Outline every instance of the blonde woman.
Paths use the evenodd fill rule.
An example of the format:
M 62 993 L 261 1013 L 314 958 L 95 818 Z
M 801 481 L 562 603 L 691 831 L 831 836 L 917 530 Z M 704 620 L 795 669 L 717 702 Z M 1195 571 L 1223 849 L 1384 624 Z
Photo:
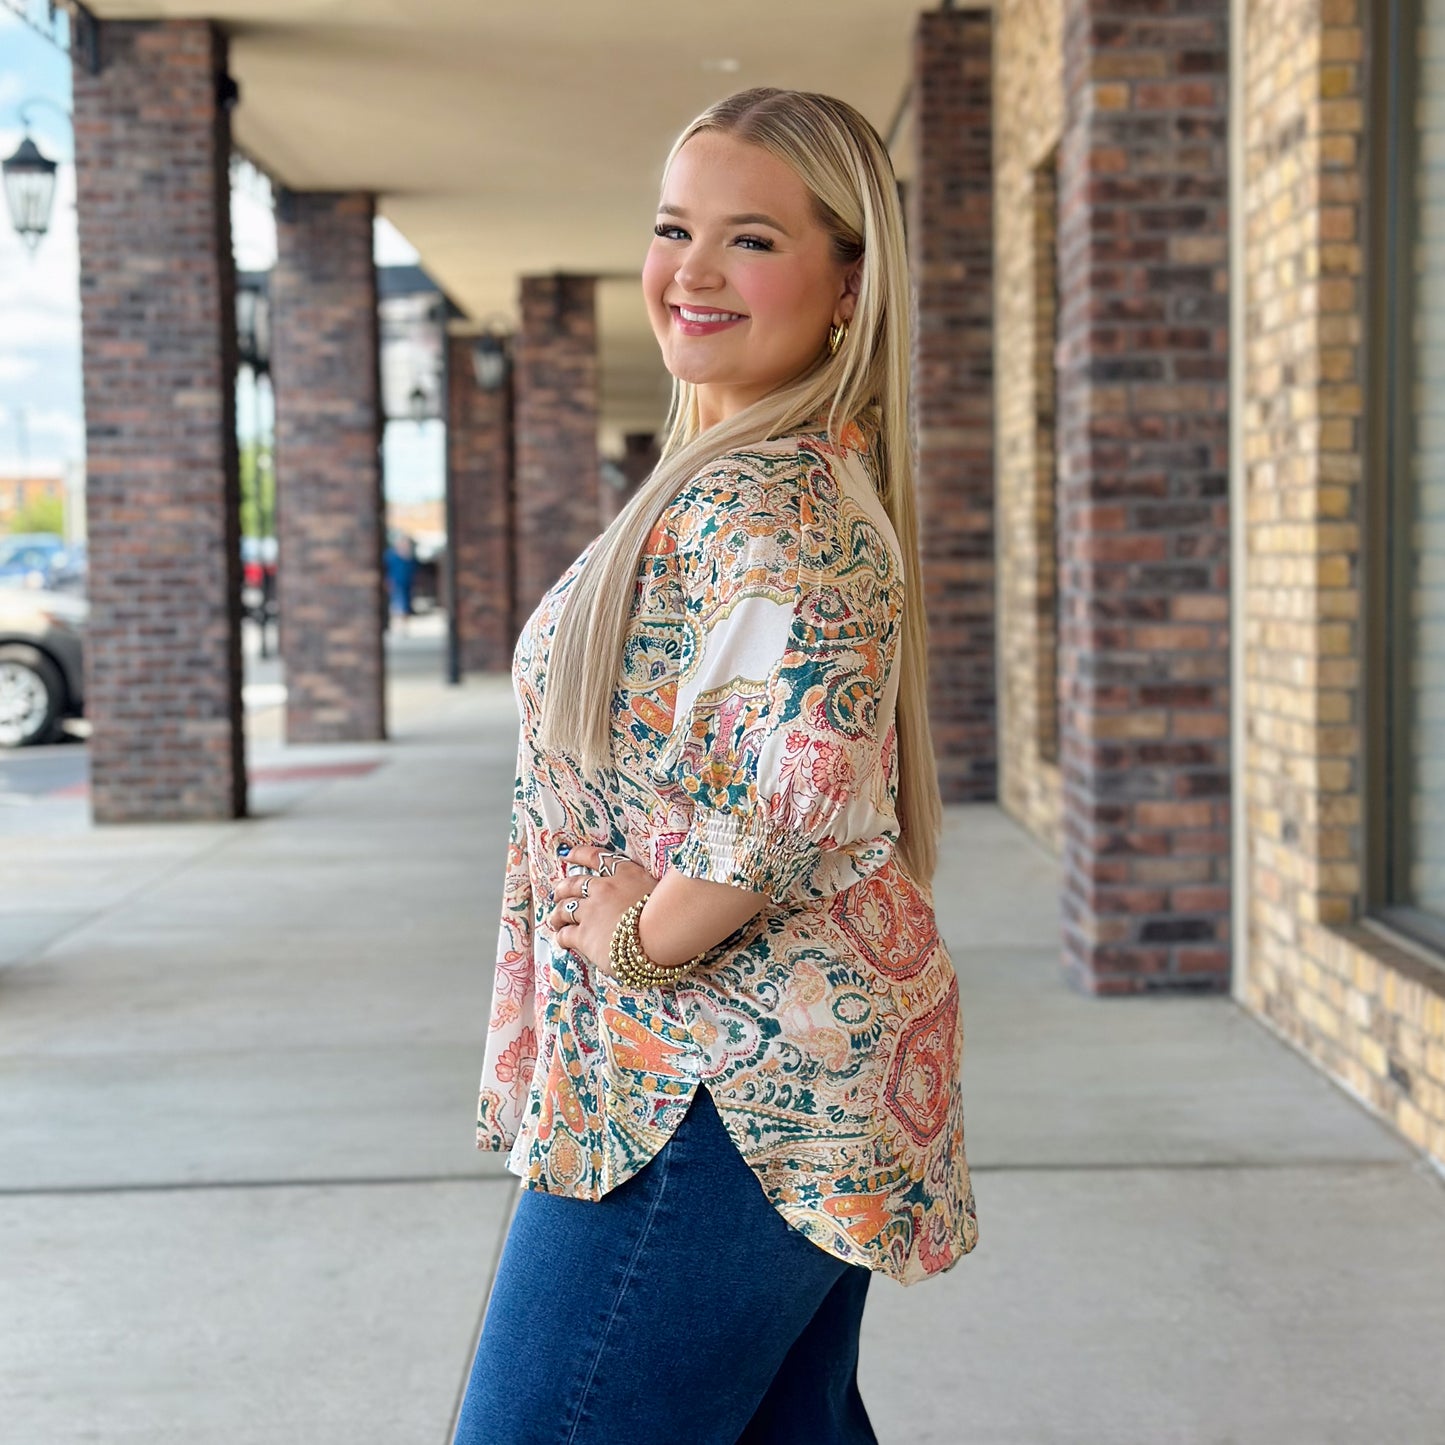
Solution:
M 976 1245 L 977 1223 L 964 1149 L 959 988 L 931 906 L 941 808 L 926 708 L 926 634 L 909 438 L 909 292 L 901 216 L 890 160 L 875 130 L 852 106 L 826 95 L 760 88 L 725 98 L 688 125 L 669 154 L 642 286 L 675 393 L 662 459 L 619 516 L 574 561 L 526 622 L 512 662 L 522 730 L 494 996 L 479 1098 L 478 1146 L 502 1151 L 524 1186 L 503 1247 L 455 1437 L 456 1443 L 833 1444 L 876 1440 L 855 1379 L 861 1316 L 874 1272 L 908 1285 L 947 1270 Z

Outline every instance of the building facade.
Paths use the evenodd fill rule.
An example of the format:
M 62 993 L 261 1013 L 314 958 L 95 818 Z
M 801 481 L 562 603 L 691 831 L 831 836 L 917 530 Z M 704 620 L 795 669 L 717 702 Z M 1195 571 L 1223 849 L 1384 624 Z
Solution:
M 1064 860 L 1101 811 L 1072 809 L 1068 734 L 1086 652 L 1067 641 L 1078 620 L 1078 556 L 1134 558 L 1153 575 L 1115 573 L 1091 622 L 1105 633 L 1135 624 L 1122 653 L 1157 680 L 1161 652 L 1190 659 L 1196 691 L 1177 673 L 1162 723 L 1133 695 L 1134 770 L 1168 765 L 1167 742 L 1228 743 L 1229 792 L 1190 793 L 1191 762 L 1174 755 L 1173 802 L 1143 800 L 1096 857 L 1137 865 L 1114 901 L 1176 922 L 1212 913 L 1222 926 L 1189 945 L 1209 987 L 1227 982 L 1244 1007 L 1445 1168 L 1445 732 L 1441 732 L 1445 425 L 1445 2 L 1432 0 L 1243 0 L 1233 6 L 1002 0 L 994 10 L 999 736 L 1001 806 Z M 1069 510 L 1079 437 L 1067 435 L 1069 413 L 1089 415 L 1088 442 L 1126 438 L 1110 456 L 1113 544 L 1100 550 L 1100 518 Z M 1139 990 L 1189 985 L 1191 966 L 1159 971 L 1136 941 L 1133 979 Z M 1096 322 L 1092 363 L 1081 368 L 1077 317 Z M 1142 470 L 1132 462 L 1151 436 L 1176 449 Z M 1195 466 L 1193 495 L 1179 491 L 1177 466 Z M 1229 297 L 1228 316 L 1204 300 L 1210 290 Z M 1228 226 L 1215 208 L 1228 179 Z
M 789 83 L 858 98 L 882 130 L 901 83 L 906 98 L 888 134 L 905 194 L 918 315 L 915 386 L 934 730 L 945 799 L 996 802 L 1059 858 L 1062 972 L 1088 993 L 1225 992 L 1445 1168 L 1445 269 L 1445 0 L 1010 0 L 910 14 L 839 0 L 851 43 L 830 60 L 804 45 Z M 195 198 L 222 196 L 232 131 L 284 181 L 276 326 L 283 631 L 295 739 L 385 736 L 372 214 L 388 206 L 459 291 L 444 371 L 465 666 L 504 670 L 519 620 L 644 473 L 666 401 L 637 357 L 651 350 L 632 269 L 646 242 L 618 201 L 592 193 L 568 103 L 588 115 L 591 60 L 523 124 L 488 116 L 485 86 L 455 97 L 470 122 L 430 104 L 427 65 L 377 52 L 378 76 L 337 71 L 336 85 L 416 82 L 418 101 L 377 121 L 415 125 L 414 164 L 442 166 L 425 203 L 388 192 L 365 107 L 344 127 L 292 124 L 296 155 L 264 153 L 285 119 L 234 107 L 235 88 L 286 104 L 267 69 L 285 46 L 237 45 L 213 22 L 99 0 L 100 30 L 78 59 L 76 95 L 95 599 L 93 791 L 98 819 L 235 816 L 246 809 L 233 578 L 235 467 L 230 239 L 222 205 L 195 224 Z M 155 679 L 148 636 L 128 625 L 144 535 L 162 527 L 166 565 L 152 621 L 197 634 L 184 669 Z M 608 73 L 609 174 L 649 176 L 675 124 L 613 104 L 627 86 Z M 536 144 L 516 211 L 586 195 L 589 225 L 532 226 L 525 251 L 508 252 L 504 198 L 486 170 L 517 179 L 517 136 Z M 695 51 L 654 29 L 611 59 L 687 77 Z M 134 310 L 148 275 L 192 276 L 183 337 L 164 309 Z M 447 137 L 478 136 L 473 197 L 450 200 Z M 319 78 L 354 48 L 318 23 L 293 36 Z M 487 378 L 498 308 L 509 294 L 508 372 Z M 600 435 L 630 440 L 626 466 L 599 464 Z M 729 86 L 695 77 L 682 118 Z M 868 35 L 908 72 L 880 81 Z M 113 184 L 118 166 L 150 200 L 145 212 Z M 153 689 L 142 715 L 130 702 L 142 672 Z

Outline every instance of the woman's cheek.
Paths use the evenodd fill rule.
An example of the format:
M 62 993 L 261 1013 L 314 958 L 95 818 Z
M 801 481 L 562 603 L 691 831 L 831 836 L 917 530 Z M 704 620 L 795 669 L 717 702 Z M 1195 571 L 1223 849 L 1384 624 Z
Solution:
M 644 294 L 649 311 L 655 319 L 664 316 L 666 308 L 662 299 L 670 280 L 672 269 L 666 255 L 662 250 L 658 242 L 654 241 L 645 255 L 641 277 Z
M 748 275 L 736 278 L 735 289 L 747 307 L 750 315 L 759 321 L 788 323 L 796 320 L 806 301 L 807 289 L 801 278 L 787 264 L 779 265 L 770 257 L 770 264 L 751 267 Z

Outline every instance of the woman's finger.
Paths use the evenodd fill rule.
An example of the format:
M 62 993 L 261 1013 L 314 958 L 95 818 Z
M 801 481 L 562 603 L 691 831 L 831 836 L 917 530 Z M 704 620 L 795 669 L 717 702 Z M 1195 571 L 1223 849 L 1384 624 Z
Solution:
M 561 900 L 571 897 L 594 899 L 607 887 L 608 881 L 607 876 L 595 873 L 585 873 L 573 875 L 568 875 L 559 881 L 553 891 L 554 900 Z
M 597 845 L 585 844 L 570 845 L 568 853 L 558 855 L 558 863 L 564 871 L 568 865 L 577 864 L 594 869 L 604 863 L 610 868 L 632 867 L 641 869 L 643 865 L 631 859 L 623 852 L 612 849 L 604 849 Z

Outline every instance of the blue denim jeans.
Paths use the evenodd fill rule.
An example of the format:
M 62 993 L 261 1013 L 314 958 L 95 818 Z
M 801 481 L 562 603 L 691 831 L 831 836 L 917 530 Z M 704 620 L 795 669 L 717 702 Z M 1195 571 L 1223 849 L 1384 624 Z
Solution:
M 856 1381 L 859 1332 L 871 1271 L 832 1257 L 785 1222 L 727 1134 L 706 1086 L 699 1084 L 683 1122 L 644 1169 L 596 1202 L 523 1189 L 504 1244 L 453 1445 L 848 1445 L 877 1445 Z

